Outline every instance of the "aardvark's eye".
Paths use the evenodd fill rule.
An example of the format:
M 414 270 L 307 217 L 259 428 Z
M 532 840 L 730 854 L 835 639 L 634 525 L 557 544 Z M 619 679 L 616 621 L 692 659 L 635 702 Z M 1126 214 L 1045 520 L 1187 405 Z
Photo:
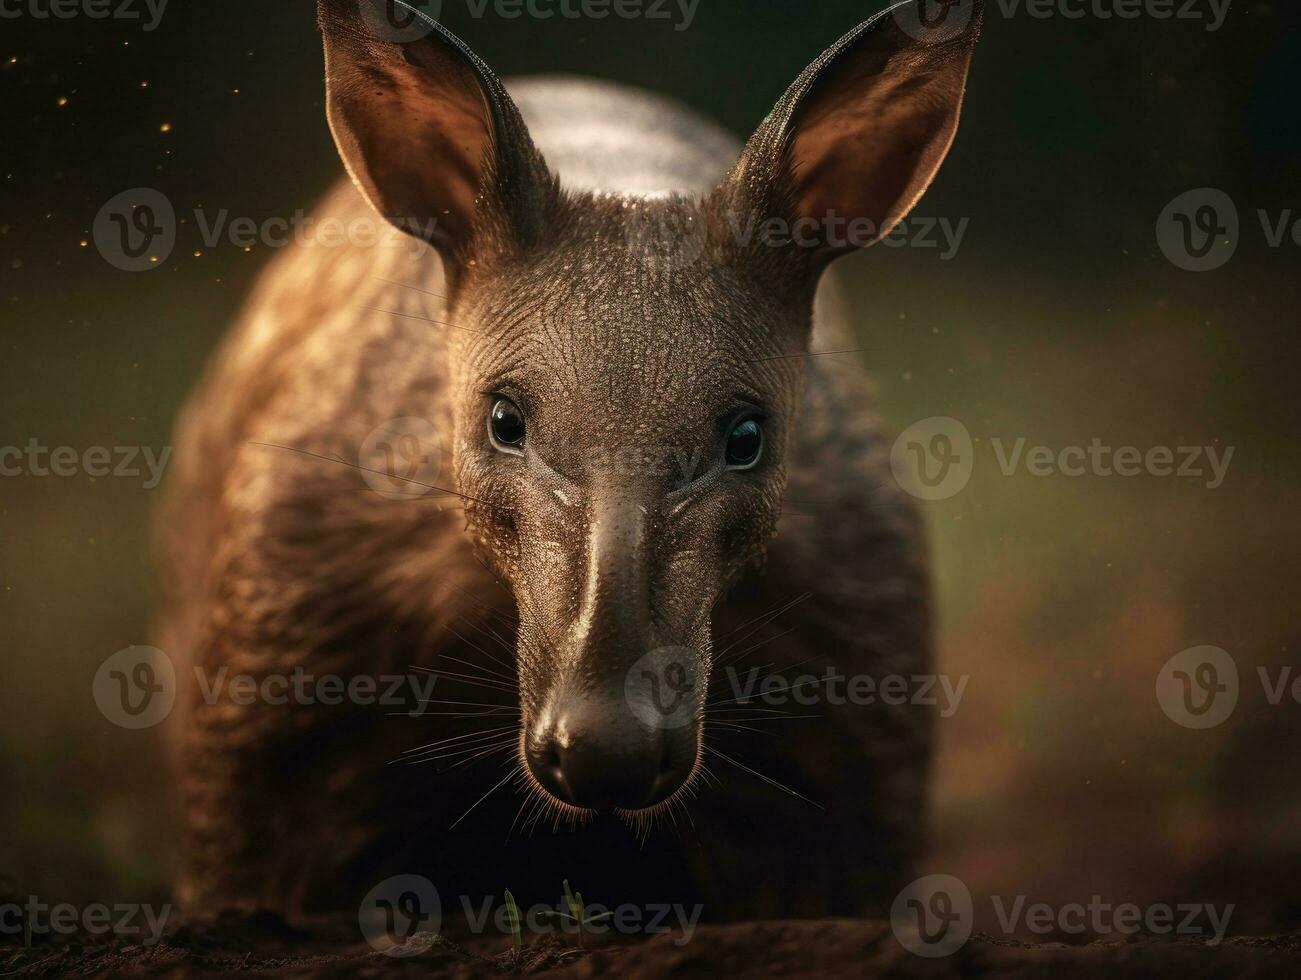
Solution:
M 489 429 L 491 440 L 495 447 L 501 451 L 519 454 L 524 443 L 526 431 L 524 416 L 518 407 L 510 400 L 504 397 L 497 397 L 492 405 L 489 416 Z
M 751 416 L 746 416 L 738 419 L 733 425 L 727 437 L 725 451 L 725 460 L 728 468 L 741 470 L 750 468 L 756 465 L 761 457 L 764 443 L 761 419 Z

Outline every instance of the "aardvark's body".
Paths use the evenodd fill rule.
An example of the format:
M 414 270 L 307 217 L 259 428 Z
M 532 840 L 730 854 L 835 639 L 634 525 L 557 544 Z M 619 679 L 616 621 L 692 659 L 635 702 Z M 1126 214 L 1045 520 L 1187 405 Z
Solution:
M 299 246 L 278 259 L 181 420 L 172 498 L 162 529 L 170 557 L 164 647 L 214 676 L 439 677 L 419 718 L 409 685 L 402 704 L 203 701 L 193 684 L 175 737 L 187 833 L 181 895 L 201 907 L 350 908 L 389 874 L 422 873 L 440 888 L 445 909 L 511 888 L 521 902 L 552 899 L 564 877 L 603 903 L 703 900 L 706 917 L 880 912 L 908 875 L 920 848 L 931 717 L 917 704 L 738 705 L 732 679 L 768 674 L 915 675 L 930 670 L 925 560 L 913 512 L 889 475 L 889 453 L 854 356 L 800 356 L 854 346 L 827 285 L 820 293 L 817 330 L 808 330 L 813 294 L 836 243 L 802 249 L 738 239 L 736 215 L 862 213 L 885 233 L 924 189 L 951 139 L 974 28 L 922 44 L 887 21 L 851 34 L 802 76 L 735 164 L 738 147 L 707 122 L 644 94 L 579 80 L 528 80 L 511 86 L 520 114 L 485 68 L 438 27 L 413 42 L 376 41 L 348 3 L 322 0 L 332 127 L 355 181 L 333 191 L 317 216 L 364 222 L 375 210 L 406 226 L 434 216 L 439 228 L 402 248 Z M 687 702 L 680 720 L 657 724 L 638 702 L 643 662 Z M 406 750 L 449 739 L 427 764 L 388 765 Z M 889 154 L 864 148 L 903 132 L 905 148 Z M 650 653 L 680 650 L 665 676 Z M 740 768 L 735 761 L 809 798 L 809 803 Z

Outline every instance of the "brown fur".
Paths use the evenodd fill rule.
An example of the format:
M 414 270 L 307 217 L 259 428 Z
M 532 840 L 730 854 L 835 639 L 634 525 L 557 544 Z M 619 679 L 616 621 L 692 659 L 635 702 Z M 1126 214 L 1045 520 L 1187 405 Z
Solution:
M 296 248 L 276 260 L 179 423 L 169 507 L 162 525 L 169 562 L 163 645 L 207 674 L 401 674 L 414 667 L 491 677 L 508 650 L 519 681 L 518 697 L 440 677 L 435 698 L 517 704 L 524 733 L 558 687 L 618 676 L 643 651 L 667 643 L 692 647 L 706 678 L 721 647 L 746 653 L 736 666 L 880 677 L 931 671 L 924 551 L 912 507 L 890 477 L 888 447 L 856 366 L 794 355 L 808 350 L 813 299 L 825 257 L 734 246 L 722 229 L 737 207 L 792 208 L 790 189 L 776 194 L 777 172 L 754 175 L 757 147 L 772 143 L 771 118 L 728 183 L 713 197 L 642 201 L 555 187 L 543 169 L 521 222 L 519 194 L 482 197 L 470 239 L 434 243 L 444 250 Z M 817 802 L 816 807 L 710 755 L 644 838 L 638 815 L 583 815 L 576 829 L 549 815 L 529 834 L 509 830 L 522 794 L 541 792 L 528 778 L 498 790 L 453 830 L 447 829 L 516 762 L 515 752 L 439 773 L 427 766 L 385 765 L 406 749 L 474 729 L 462 720 L 389 716 L 382 707 L 203 703 L 192 690 L 175 732 L 187 833 L 181 897 L 196 908 L 269 906 L 287 911 L 352 906 L 384 875 L 413 871 L 474 902 L 509 885 L 521 901 L 549 900 L 566 876 L 599 901 L 703 900 L 707 917 L 879 913 L 910 873 L 921 846 L 931 714 L 920 706 L 819 706 L 819 717 L 761 725 L 761 734 L 711 726 L 700 687 L 704 742 Z M 652 447 L 715 450 L 710 427 L 738 388 L 764 398 L 769 458 L 756 474 L 717 473 L 678 511 L 661 504 L 679 487 L 653 468 Z M 352 462 L 371 429 L 404 415 L 430 419 L 445 438 L 441 491 L 397 501 L 369 492 Z M 485 445 L 486 394 L 506 384 L 529 404 L 529 462 L 508 460 Z M 630 221 L 708 229 L 699 261 L 665 264 L 631 244 Z M 339 186 L 318 212 L 353 219 L 370 213 L 353 186 Z M 816 336 L 820 348 L 849 346 L 828 317 Z M 752 624 L 807 591 L 812 595 L 751 636 Z M 649 618 L 629 611 L 634 596 L 645 595 Z M 579 487 L 582 500 L 565 502 L 562 486 Z M 485 183 L 503 181 L 488 158 Z M 544 799 L 559 818 L 573 810 Z

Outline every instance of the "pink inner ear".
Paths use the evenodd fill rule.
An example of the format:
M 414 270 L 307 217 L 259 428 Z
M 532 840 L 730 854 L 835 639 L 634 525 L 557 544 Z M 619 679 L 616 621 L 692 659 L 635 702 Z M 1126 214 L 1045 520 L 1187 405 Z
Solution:
M 966 65 L 965 52 L 949 49 L 883 52 L 864 42 L 847 51 L 822 73 L 800 104 L 793 120 L 790 147 L 792 196 L 799 216 L 823 220 L 829 211 L 840 220 L 865 218 L 872 222 L 876 238 L 883 237 L 910 210 L 934 177 L 956 131 Z
M 441 248 L 455 248 L 469 239 L 483 176 L 483 166 L 493 139 L 491 111 L 471 70 L 433 43 L 403 57 L 392 51 L 370 52 L 375 60 L 360 63 L 345 45 L 328 59 L 331 123 L 347 166 L 374 207 L 389 219 L 408 227 L 435 221 L 433 242 Z

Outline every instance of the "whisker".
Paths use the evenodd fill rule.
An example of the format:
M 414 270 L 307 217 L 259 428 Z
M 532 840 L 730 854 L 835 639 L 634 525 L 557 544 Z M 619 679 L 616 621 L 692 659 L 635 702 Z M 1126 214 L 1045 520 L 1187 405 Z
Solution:
M 752 626 L 761 626 L 811 597 L 812 592 L 805 592 L 795 598 L 756 616 L 725 634 L 721 639 L 726 639 Z M 723 655 L 737 643 L 741 642 L 751 634 L 747 634 L 739 638 L 732 644 L 720 651 L 719 656 Z
M 750 360 L 749 363 L 763 363 L 778 360 L 839 354 L 855 353 L 882 350 L 882 348 L 851 348 L 849 349 L 805 352 L 777 355 Z
M 374 473 L 380 475 L 407 483 L 475 502 L 488 507 L 493 506 L 478 499 L 456 491 L 391 474 L 384 471 L 362 466 L 337 457 L 333 457 L 290 446 L 257 442 L 252 442 L 249 444 L 262 447 L 279 449 L 322 460 L 337 463 L 364 472 Z
M 440 653 L 437 658 L 460 664 L 474 670 L 482 670 L 486 678 L 495 678 L 512 684 L 516 683 L 515 678 L 481 665 L 444 653 Z M 469 642 L 452 628 L 447 628 L 465 642 Z
M 512 730 L 517 726 L 509 725 L 477 732 L 459 734 L 422 746 L 403 750 L 403 755 L 420 752 L 436 748 L 447 743 L 484 738 L 490 736 L 499 736 L 502 731 Z
M 459 751 L 425 757 L 402 760 L 407 766 L 418 766 L 433 763 L 445 763 L 452 759 L 468 756 L 470 757 L 462 762 L 472 762 L 487 755 L 505 750 L 502 745 L 483 747 L 472 747 Z M 456 765 L 437 770 L 440 774 L 455 767 Z
M 518 709 L 507 709 L 500 711 L 459 712 L 455 711 L 423 711 L 416 712 L 408 711 L 386 712 L 389 716 L 424 717 L 443 717 L 457 719 L 463 719 L 495 716 L 500 717 L 516 714 Z
M 508 626 L 514 628 L 515 624 L 509 616 L 481 601 L 467 590 L 459 586 L 454 583 L 448 582 L 447 585 L 487 613 L 499 619 Z
M 817 659 L 816 655 L 789 665 L 782 665 L 780 670 L 774 670 L 770 673 L 759 676 L 760 672 L 778 667 L 774 661 L 752 669 L 756 676 L 755 685 L 762 682 L 771 676 L 781 676 L 782 672 L 796 669 Z M 723 683 L 721 678 L 712 679 L 710 686 Z M 731 668 L 735 670 L 739 668 Z
M 730 716 L 722 718 L 708 718 L 708 724 L 734 724 L 740 722 L 746 722 L 752 724 L 760 724 L 790 720 L 806 720 L 820 718 L 820 715 L 785 715 L 780 717 L 768 716 Z
M 500 735 L 498 742 L 486 745 L 474 745 L 462 747 L 454 746 L 445 751 L 438 752 L 422 757 L 402 760 L 409 764 L 420 764 L 438 761 L 443 761 L 468 755 L 475 758 L 508 748 L 515 740 L 513 736 L 508 737 L 502 741 Z
M 505 776 L 485 793 L 467 810 L 450 825 L 448 829 L 453 829 L 481 803 L 486 799 L 510 778 L 514 772 L 508 772 Z
M 533 624 L 541 633 L 548 646 L 553 649 L 559 649 L 547 632 L 543 619 L 537 613 L 536 609 L 530 605 L 527 595 L 523 589 L 513 590 L 507 587 L 496 575 L 482 559 L 479 555 L 475 554 L 474 558 L 493 578 L 503 590 L 519 604 L 523 605 L 533 618 Z
M 539 615 L 536 607 L 531 604 L 525 591 L 521 587 L 515 594 L 518 601 L 523 604 L 533 618 L 533 624 L 541 633 L 543 639 L 551 650 L 560 650 L 559 646 L 551 638 L 546 628 L 544 619 Z
M 410 284 L 378 276 L 371 277 L 376 280 L 409 289 L 426 294 L 447 302 L 447 297 L 441 294 Z
M 425 667 L 417 667 L 413 665 L 412 669 L 416 669 L 466 683 L 505 692 L 511 694 L 516 694 L 518 690 L 517 685 L 507 685 L 500 681 L 476 677 Z
M 465 617 L 460 617 L 468 626 L 483 636 L 499 645 L 505 653 L 512 657 L 516 654 L 515 648 L 492 629 L 486 628 Z M 509 665 L 502 661 L 496 660 L 504 667 L 510 669 Z
M 516 679 L 513 671 L 507 673 L 459 659 L 446 654 L 441 654 L 444 658 L 458 662 L 475 669 L 482 669 L 487 674 L 514 683 Z M 504 670 L 510 669 L 490 653 L 463 635 L 449 624 L 446 628 L 466 644 L 489 659 Z
M 789 684 L 785 687 L 766 690 L 759 697 L 765 697 L 784 693 L 801 688 L 809 684 L 820 684 L 825 683 L 835 678 L 811 678 Z M 715 702 L 705 705 L 711 707 L 743 702 L 748 703 L 759 699 L 748 696 Z
M 509 843 L 510 839 L 521 816 L 530 799 L 527 794 L 521 802 L 506 836 L 504 843 Z
M 712 727 L 751 732 L 759 734 L 769 735 L 773 734 L 773 732 L 731 722 L 719 721 L 708 722 L 707 720 L 706 724 Z
M 717 775 L 710 769 L 706 763 L 702 760 L 699 764 L 698 770 L 703 780 L 717 787 L 722 785 Z
M 431 750 L 420 755 L 415 755 L 392 761 L 407 764 L 422 763 L 458 757 L 465 754 L 477 752 L 491 748 L 499 748 L 508 741 L 513 741 L 514 736 L 496 733 L 490 737 L 497 740 L 478 740 L 472 743 L 445 746 L 440 749 Z
M 796 791 L 719 751 L 709 747 L 704 750 L 721 758 L 742 770 L 753 775 L 767 783 L 822 810 L 826 810 L 821 805 Z
M 475 702 L 454 701 L 434 699 L 417 699 L 421 703 L 465 706 L 508 710 L 512 712 L 517 712 L 519 707 L 510 705 L 504 705 L 497 703 Z
M 415 314 L 404 313 L 399 311 L 387 310 L 377 307 L 367 307 L 373 311 L 395 316 L 419 320 L 430 323 L 450 327 L 474 334 L 481 334 L 482 332 L 465 327 L 446 321 L 436 319 L 426 316 Z
M 769 643 L 782 638 L 794 632 L 797 627 L 790 627 L 782 632 L 761 640 L 746 648 L 727 656 L 724 660 L 737 660 L 759 649 Z M 720 660 L 719 663 L 725 662 Z
M 440 771 L 450 771 L 459 767 L 470 764 L 497 753 L 510 750 L 515 743 L 516 738 L 510 738 L 501 744 L 485 747 L 480 750 L 477 755 L 473 755 L 454 764 L 446 769 Z

